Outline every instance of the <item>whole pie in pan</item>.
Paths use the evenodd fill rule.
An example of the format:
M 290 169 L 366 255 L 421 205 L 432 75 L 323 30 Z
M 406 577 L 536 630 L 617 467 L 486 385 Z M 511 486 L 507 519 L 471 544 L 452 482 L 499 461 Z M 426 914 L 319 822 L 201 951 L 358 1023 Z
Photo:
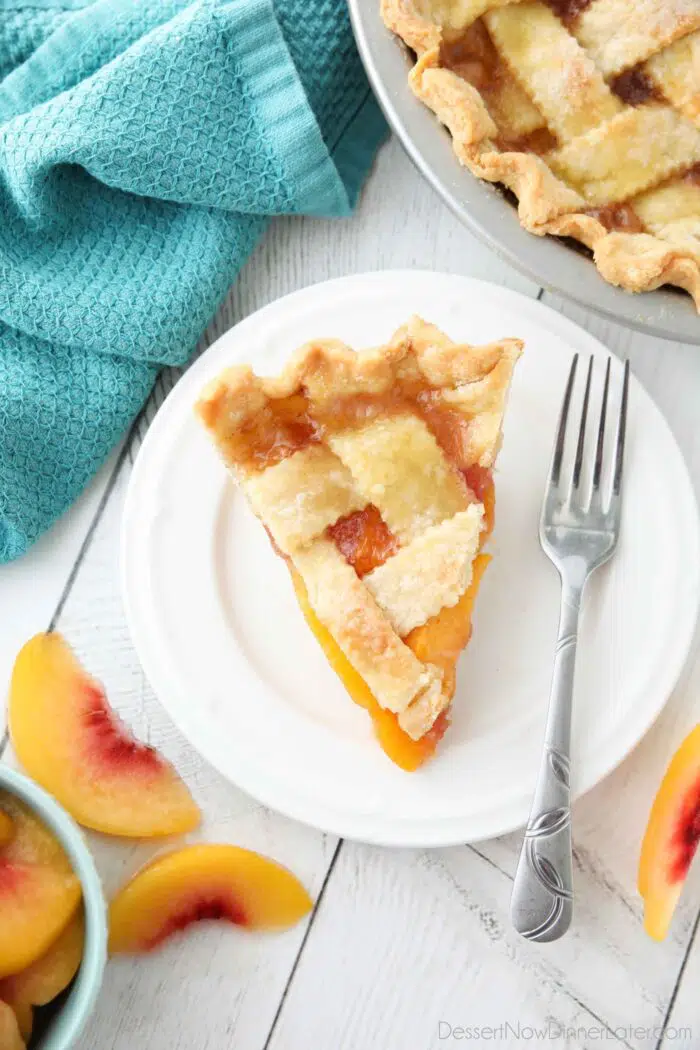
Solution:
M 520 223 L 532 233 L 572 237 L 590 249 L 599 271 L 609 282 L 631 291 L 647 291 L 668 283 L 688 290 L 700 310 L 700 0 L 381 0 L 384 21 L 418 56 L 409 78 L 413 91 L 449 129 L 458 159 L 480 178 L 504 185 L 517 196 Z
M 369 711 L 382 749 L 401 768 L 414 770 L 432 755 L 448 725 L 458 656 L 470 638 L 472 605 L 488 558 L 481 549 L 493 525 L 494 497 L 492 470 L 500 444 L 503 413 L 520 342 L 514 338 L 482 346 L 455 343 L 435 327 L 413 317 L 385 346 L 357 353 L 337 340 L 318 340 L 299 349 L 278 378 L 258 378 L 248 366 L 231 367 L 206 388 L 196 408 L 224 460 L 290 570 L 299 604 L 325 655 L 354 700 Z

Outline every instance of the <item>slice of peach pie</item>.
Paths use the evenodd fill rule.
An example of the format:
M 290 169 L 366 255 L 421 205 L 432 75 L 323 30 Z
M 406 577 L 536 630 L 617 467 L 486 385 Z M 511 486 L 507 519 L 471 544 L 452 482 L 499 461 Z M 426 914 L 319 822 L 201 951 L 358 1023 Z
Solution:
M 299 349 L 278 378 L 258 378 L 247 365 L 230 368 L 206 388 L 196 408 L 222 456 L 290 570 L 299 604 L 326 656 L 353 699 L 370 713 L 379 742 L 387 755 L 403 769 L 414 770 L 433 754 L 449 723 L 457 658 L 470 639 L 472 607 L 488 557 L 481 551 L 494 519 L 493 467 L 501 439 L 502 418 L 513 369 L 523 344 L 513 338 L 482 346 L 455 343 L 435 327 L 413 317 L 385 346 L 357 353 L 336 340 L 315 340 Z

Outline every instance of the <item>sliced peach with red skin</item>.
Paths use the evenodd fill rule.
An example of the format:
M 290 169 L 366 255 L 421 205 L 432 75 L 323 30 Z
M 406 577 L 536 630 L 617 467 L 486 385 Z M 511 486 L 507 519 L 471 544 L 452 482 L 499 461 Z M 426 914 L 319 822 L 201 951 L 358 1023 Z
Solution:
M 210 845 L 189 846 L 160 856 L 140 870 L 115 897 L 109 908 L 109 949 L 111 953 L 138 953 L 152 950 L 173 934 L 200 920 L 221 919 L 251 930 L 284 929 L 296 923 L 311 909 L 312 901 L 299 880 L 285 868 L 260 854 L 231 845 Z
M 652 806 L 641 850 L 638 879 L 638 889 L 644 901 L 645 929 L 655 940 L 662 940 L 666 935 L 688 871 L 700 840 L 700 724 L 688 735 L 674 755 L 667 769 Z
M 163 836 L 188 832 L 198 825 L 201 815 L 189 792 L 172 766 L 153 748 L 135 740 L 110 709 L 103 688 L 85 672 L 64 639 L 58 633 L 38 634 L 24 646 L 17 658 L 12 677 L 9 710 L 10 734 L 17 756 L 28 773 L 57 799 L 81 825 L 113 835 L 137 837 Z
M 0 979 L 24 969 L 44 954 L 68 923 L 78 906 L 81 896 L 80 884 L 63 849 L 52 834 L 23 802 L 6 792 L 0 790 L 0 805 L 11 818 L 14 828 L 13 836 L 0 850 Z
M 10 817 L 0 808 L 0 848 L 6 844 L 12 837 L 14 833 L 14 826 Z
M 13 1010 L 10 1005 L 0 999 L 0 1050 L 25 1050 L 25 1044 L 21 1036 L 17 1019 Z
M 51 944 L 47 952 L 24 970 L 0 980 L 0 998 L 12 1006 L 17 1018 L 21 1034 L 26 1041 L 31 1036 L 33 1007 L 46 1005 L 66 989 L 77 973 L 82 959 L 85 931 L 83 910 L 76 914 L 56 940 Z

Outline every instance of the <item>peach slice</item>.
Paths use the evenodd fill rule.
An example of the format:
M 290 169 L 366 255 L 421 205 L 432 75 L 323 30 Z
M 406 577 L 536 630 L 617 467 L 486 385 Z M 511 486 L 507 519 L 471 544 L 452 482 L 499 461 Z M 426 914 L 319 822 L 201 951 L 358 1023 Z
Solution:
M 30 965 L 44 953 L 65 927 L 77 908 L 81 895 L 80 885 L 60 844 L 23 802 L 3 791 L 0 795 L 0 804 L 13 822 L 14 834 L 0 851 L 0 978 L 16 973 Z
M 8 1003 L 15 1015 L 17 1026 L 23 1041 L 26 1043 L 30 1040 L 33 1028 L 33 1008 L 29 1003 L 20 1002 L 16 1003 Z
M 163 836 L 188 832 L 199 824 L 200 812 L 174 768 L 152 748 L 133 739 L 110 709 L 103 688 L 85 672 L 62 637 L 55 633 L 37 635 L 24 646 L 17 658 L 12 677 L 9 707 L 10 736 L 18 757 L 29 774 L 56 797 L 78 822 L 89 828 L 114 835 L 138 837 Z
M 257 853 L 231 845 L 193 845 L 160 856 L 140 870 L 122 889 L 111 903 L 109 913 L 109 949 L 111 953 L 149 952 L 174 933 L 199 920 L 222 919 L 247 928 L 262 930 L 288 928 L 307 914 L 313 904 L 310 897 L 296 877 L 283 867 Z
M 0 1050 L 25 1050 L 25 1045 L 20 1033 L 18 1023 L 13 1008 L 0 999 Z
M 14 833 L 14 826 L 10 817 L 0 808 L 0 848 L 6 844 L 12 837 Z
M 16 1015 L 21 1035 L 26 1041 L 31 1034 L 33 1007 L 46 1005 L 68 987 L 77 972 L 82 958 L 85 931 L 83 912 L 79 911 L 45 953 L 26 969 L 0 980 L 0 999 L 11 1005 Z
M 671 760 L 653 803 L 641 849 L 638 878 L 638 890 L 644 901 L 646 932 L 655 939 L 661 940 L 665 937 L 686 876 L 700 839 L 700 724 L 685 739 Z

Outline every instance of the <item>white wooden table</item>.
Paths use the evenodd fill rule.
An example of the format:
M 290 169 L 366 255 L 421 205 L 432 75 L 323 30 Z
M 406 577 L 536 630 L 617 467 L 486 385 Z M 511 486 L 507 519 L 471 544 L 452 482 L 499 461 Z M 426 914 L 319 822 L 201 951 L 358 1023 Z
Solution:
M 638 850 L 650 804 L 669 756 L 700 715 L 700 663 L 696 644 L 681 682 L 658 723 L 628 759 L 574 808 L 577 907 L 574 926 L 564 941 L 539 947 L 525 942 L 509 928 L 508 905 L 520 834 L 477 845 L 425 852 L 376 849 L 322 835 L 263 808 L 211 770 L 173 727 L 148 685 L 131 646 L 119 595 L 118 544 L 122 505 L 135 454 L 150 422 L 177 375 L 164 374 L 125 442 L 74 509 L 22 561 L 0 569 L 0 672 L 6 681 L 19 644 L 50 624 L 63 631 L 92 672 L 106 683 L 111 701 L 137 733 L 163 750 L 183 773 L 207 816 L 200 836 L 244 845 L 272 855 L 299 873 L 317 901 L 309 921 L 281 936 L 255 936 L 221 925 L 196 928 L 151 957 L 110 961 L 100 1002 L 78 1050 L 434 1050 L 462 1045 L 585 1047 L 620 1044 L 631 1048 L 700 1046 L 700 953 L 696 935 L 700 916 L 700 869 L 692 874 L 669 939 L 659 946 L 644 935 L 635 883 Z M 285 293 L 325 278 L 390 267 L 432 268 L 484 278 L 542 299 L 599 336 L 614 352 L 631 358 L 635 371 L 666 414 L 691 470 L 696 489 L 700 486 L 700 351 L 635 335 L 553 298 L 504 264 L 462 229 L 392 141 L 380 155 L 356 218 L 342 222 L 290 219 L 276 222 L 245 268 L 206 336 L 205 346 L 239 319 Z M 92 842 L 109 893 L 151 853 L 148 846 L 119 844 L 94 836 Z

